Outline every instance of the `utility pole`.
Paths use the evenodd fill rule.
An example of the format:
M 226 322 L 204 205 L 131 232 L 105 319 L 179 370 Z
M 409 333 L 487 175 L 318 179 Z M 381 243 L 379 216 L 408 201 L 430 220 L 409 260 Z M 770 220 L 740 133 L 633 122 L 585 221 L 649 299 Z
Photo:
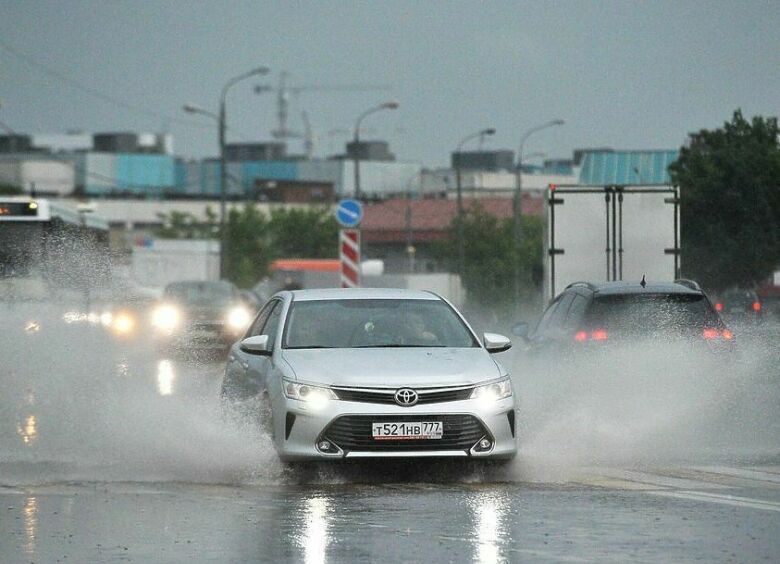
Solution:
M 465 243 L 464 220 L 464 211 L 462 195 L 462 185 L 460 159 L 462 147 L 469 141 L 476 138 L 484 139 L 485 136 L 490 136 L 494 135 L 496 130 L 493 128 L 487 128 L 474 133 L 470 134 L 462 139 L 457 146 L 453 159 L 455 167 L 456 179 L 457 224 L 458 267 L 458 274 L 463 276 L 465 272 Z
M 370 108 L 359 115 L 356 121 L 353 133 L 353 151 L 354 185 L 354 199 L 361 200 L 362 196 L 360 182 L 359 158 L 360 126 L 364 118 L 374 113 L 385 110 L 396 110 L 400 105 L 394 101 L 388 101 L 377 106 Z
M 513 235 L 515 244 L 516 256 L 513 281 L 513 299 L 517 300 L 519 298 L 521 282 L 521 266 L 519 260 L 519 255 L 523 237 L 522 230 L 522 170 L 524 145 L 527 139 L 535 132 L 548 128 L 565 124 L 563 119 L 556 119 L 534 127 L 526 131 L 521 138 L 518 154 L 518 163 L 516 169 L 516 173 L 515 190 L 513 200 Z
M 201 114 L 216 120 L 218 124 L 218 143 L 220 156 L 219 187 L 220 208 L 219 229 L 220 250 L 219 263 L 219 270 L 220 280 L 226 276 L 226 255 L 227 239 L 226 224 L 227 180 L 226 145 L 226 99 L 229 89 L 237 83 L 254 76 L 268 74 L 269 68 L 263 66 L 254 69 L 230 79 L 221 90 L 218 115 L 192 104 L 185 104 L 182 109 L 188 113 Z

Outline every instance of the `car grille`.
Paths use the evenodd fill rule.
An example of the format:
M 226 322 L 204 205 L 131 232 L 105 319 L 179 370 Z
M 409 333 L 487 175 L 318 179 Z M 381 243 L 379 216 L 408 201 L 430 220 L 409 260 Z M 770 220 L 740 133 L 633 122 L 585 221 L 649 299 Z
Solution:
M 337 445 L 346 452 L 355 451 L 368 451 L 469 450 L 484 436 L 488 434 L 481 422 L 473 416 L 461 414 L 429 415 L 410 415 L 400 416 L 375 416 L 351 415 L 339 417 L 330 424 L 322 434 L 321 438 L 326 439 Z M 443 421 L 443 435 L 441 439 L 391 440 L 386 439 L 378 441 L 372 437 L 372 423 L 391 422 L 401 422 L 404 421 Z
M 346 401 L 386 404 L 396 404 L 394 396 L 396 390 L 383 391 L 354 388 L 333 388 L 339 399 Z M 468 388 L 462 388 L 432 389 L 434 390 L 417 389 L 418 395 L 418 402 L 414 405 L 437 403 L 469 399 L 474 388 L 470 387 Z

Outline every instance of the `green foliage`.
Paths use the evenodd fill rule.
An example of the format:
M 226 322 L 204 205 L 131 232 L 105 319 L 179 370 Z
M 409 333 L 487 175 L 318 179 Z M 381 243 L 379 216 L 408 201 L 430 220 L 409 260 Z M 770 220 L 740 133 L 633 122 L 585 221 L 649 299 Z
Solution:
M 493 309 L 497 314 L 515 311 L 519 301 L 527 299 L 537 292 L 541 281 L 543 224 L 540 217 L 523 217 L 523 239 L 518 248 L 515 244 L 513 233 L 513 223 L 511 218 L 498 218 L 486 212 L 479 206 L 473 206 L 464 214 L 465 258 L 465 271 L 463 275 L 463 282 L 470 303 L 475 306 Z M 453 266 L 457 263 L 453 258 L 457 256 L 457 234 L 458 220 L 453 221 L 451 242 L 447 243 L 442 250 L 451 260 Z M 516 270 L 519 274 L 519 296 L 514 297 L 514 281 Z
M 186 212 L 172 211 L 169 213 L 157 213 L 158 217 L 163 221 L 163 226 L 155 231 L 155 235 L 161 238 L 184 239 L 205 239 L 218 238 L 218 224 L 215 212 L 208 206 L 205 211 L 206 221 L 201 221 L 191 214 Z
M 277 209 L 272 211 L 269 225 L 274 251 L 278 258 L 338 258 L 338 225 L 330 209 L 292 208 L 290 209 Z
M 780 263 L 780 150 L 777 118 L 754 117 L 749 123 L 738 109 L 723 128 L 691 134 L 689 146 L 681 148 L 680 159 L 669 168 L 673 181 L 680 186 L 681 204 L 681 224 L 682 268 L 686 277 L 694 278 L 711 290 L 721 290 L 734 286 L 750 286 L 768 277 Z
M 270 263 L 274 257 L 274 251 L 270 242 L 269 219 L 252 204 L 246 204 L 241 208 L 233 208 L 229 211 L 226 229 L 227 249 L 225 261 L 226 278 L 244 288 L 253 286 L 267 273 Z
M 247 204 L 240 208 L 232 208 L 228 213 L 226 230 L 227 248 L 225 260 L 226 278 L 234 282 L 240 287 L 251 287 L 267 274 L 270 263 L 277 258 L 336 258 L 338 250 L 338 226 L 329 208 L 314 209 L 306 208 L 276 209 L 271 212 L 270 217 L 262 213 L 252 204 Z M 155 232 L 158 237 L 180 239 L 219 239 L 219 222 L 216 214 L 209 206 L 206 210 L 206 221 L 201 221 L 191 214 L 174 211 L 167 214 L 158 214 L 164 222 L 164 226 Z
M 23 190 L 17 186 L 5 183 L 0 183 L 0 195 L 19 195 L 23 194 Z

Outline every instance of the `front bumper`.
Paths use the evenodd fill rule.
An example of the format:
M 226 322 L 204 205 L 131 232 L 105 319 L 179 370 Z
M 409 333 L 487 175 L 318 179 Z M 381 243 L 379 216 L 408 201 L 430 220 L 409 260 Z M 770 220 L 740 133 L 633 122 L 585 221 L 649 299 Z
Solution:
M 474 399 L 417 405 L 411 407 L 339 400 L 332 400 L 317 410 L 301 401 L 278 397 L 273 407 L 274 417 L 274 442 L 281 459 L 285 461 L 310 460 L 333 460 L 379 458 L 459 457 L 510 459 L 517 453 L 517 431 L 514 396 L 489 403 Z M 443 435 L 441 439 L 416 439 L 400 441 L 374 441 L 371 432 L 371 423 L 386 421 L 443 421 Z M 334 447 L 323 451 L 319 446 L 322 441 L 327 441 Z M 485 438 L 491 443 L 487 449 L 479 443 Z

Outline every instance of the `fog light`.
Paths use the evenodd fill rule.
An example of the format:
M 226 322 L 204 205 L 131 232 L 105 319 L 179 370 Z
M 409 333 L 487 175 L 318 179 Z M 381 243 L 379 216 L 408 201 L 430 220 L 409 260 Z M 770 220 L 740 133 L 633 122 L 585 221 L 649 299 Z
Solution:
M 327 451 L 331 450 L 332 446 L 330 442 L 325 440 L 321 441 L 320 441 L 318 445 L 319 449 L 323 451 Z
M 479 445 L 480 449 L 485 450 L 489 449 L 491 445 L 491 442 L 487 439 L 484 438 L 480 440 Z

